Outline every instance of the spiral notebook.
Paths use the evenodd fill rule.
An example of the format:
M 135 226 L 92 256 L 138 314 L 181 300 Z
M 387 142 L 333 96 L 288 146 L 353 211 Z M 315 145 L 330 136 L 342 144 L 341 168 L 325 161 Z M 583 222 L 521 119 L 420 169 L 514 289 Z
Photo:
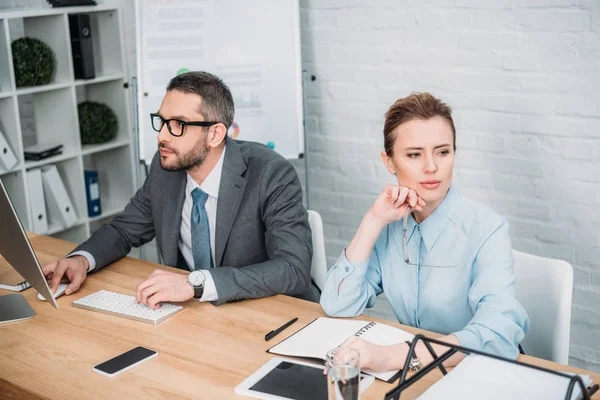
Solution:
M 31 285 L 15 270 L 8 263 L 1 255 L 0 258 L 0 289 L 15 291 L 19 292 L 30 287 Z
M 326 352 L 340 345 L 351 336 L 357 336 L 374 344 L 383 345 L 391 345 L 413 340 L 414 335 L 398 328 L 376 322 L 319 317 L 294 334 L 285 339 L 266 351 L 274 354 L 324 361 Z M 399 377 L 399 370 L 378 373 L 365 369 L 363 371 L 381 380 L 391 383 Z

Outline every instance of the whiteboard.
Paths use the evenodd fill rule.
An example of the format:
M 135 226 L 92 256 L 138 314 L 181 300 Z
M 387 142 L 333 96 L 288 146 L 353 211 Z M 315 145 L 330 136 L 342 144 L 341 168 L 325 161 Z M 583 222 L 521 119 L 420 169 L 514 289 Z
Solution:
M 170 79 L 179 73 L 191 70 L 204 70 L 219 76 L 230 88 L 235 102 L 235 119 L 227 134 L 236 139 L 260 142 L 269 146 L 286 158 L 300 158 L 304 151 L 303 101 L 298 0 L 136 0 L 138 107 L 138 121 L 140 158 L 149 163 L 157 149 L 157 134 L 151 127 L 149 114 L 158 110 Z

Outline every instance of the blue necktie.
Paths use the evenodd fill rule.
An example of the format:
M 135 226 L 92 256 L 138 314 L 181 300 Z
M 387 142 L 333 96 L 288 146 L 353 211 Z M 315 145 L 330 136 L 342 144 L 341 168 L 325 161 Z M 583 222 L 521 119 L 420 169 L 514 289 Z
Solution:
M 213 266 L 211 253 L 210 240 L 210 232 L 207 213 L 205 208 L 205 204 L 208 197 L 207 193 L 203 192 L 200 188 L 196 188 L 192 192 L 193 205 L 191 215 L 191 225 L 192 247 L 194 262 L 194 270 L 203 269 L 209 269 Z

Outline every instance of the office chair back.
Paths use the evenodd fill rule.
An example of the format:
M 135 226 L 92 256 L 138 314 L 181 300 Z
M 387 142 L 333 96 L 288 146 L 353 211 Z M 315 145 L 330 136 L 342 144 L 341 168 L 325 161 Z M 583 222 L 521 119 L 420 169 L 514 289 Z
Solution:
M 324 240 L 323 225 L 321 217 L 319 213 L 313 210 L 308 210 L 309 222 L 312 232 L 312 236 L 313 252 L 311 268 L 311 277 L 319 289 L 319 290 L 323 290 L 328 270 L 327 263 Z
M 530 328 L 522 344 L 524 350 L 526 354 L 568 365 L 573 281 L 573 270 L 571 265 L 565 261 L 540 257 L 516 251 L 512 251 L 516 262 L 514 266 L 516 278 L 516 297 L 528 313 L 530 320 Z

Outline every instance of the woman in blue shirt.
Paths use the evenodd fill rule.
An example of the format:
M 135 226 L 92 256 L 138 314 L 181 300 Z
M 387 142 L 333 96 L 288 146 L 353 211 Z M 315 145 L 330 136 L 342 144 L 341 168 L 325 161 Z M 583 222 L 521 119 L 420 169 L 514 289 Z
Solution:
M 507 220 L 481 204 L 463 197 L 452 182 L 456 145 L 454 124 L 449 106 L 427 93 L 415 93 L 392 104 L 385 117 L 383 163 L 390 173 L 396 176 L 399 185 L 387 185 L 364 216 L 355 236 L 328 274 L 320 302 L 325 312 L 330 316 L 345 317 L 356 316 L 375 304 L 376 297 L 384 292 L 399 322 L 403 324 L 445 334 L 441 340 L 465 347 L 512 358 L 518 356 L 518 347 L 528 329 L 529 320 L 526 312 L 515 298 L 513 260 Z M 404 343 L 390 346 L 379 346 L 352 336 L 345 344 L 361 352 L 361 366 L 377 371 L 402 369 L 408 352 L 408 345 Z M 432 361 L 423 344 L 417 348 L 418 364 Z M 458 355 L 448 363 L 453 365 L 461 359 Z M 438 355 L 446 349 L 437 348 Z

